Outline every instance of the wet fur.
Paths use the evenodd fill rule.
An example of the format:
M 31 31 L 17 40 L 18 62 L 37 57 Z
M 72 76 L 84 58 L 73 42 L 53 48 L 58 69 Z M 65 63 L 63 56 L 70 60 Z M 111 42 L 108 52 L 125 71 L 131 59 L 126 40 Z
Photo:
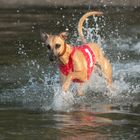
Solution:
M 50 53 L 52 58 L 53 55 L 58 57 L 60 63 L 64 64 L 64 65 L 68 63 L 70 55 L 72 51 L 72 47 L 70 44 L 66 44 L 65 41 L 67 37 L 67 33 L 65 32 L 63 32 L 57 35 L 49 35 L 46 33 L 42 33 L 41 35 L 46 45 L 49 45 Z M 80 51 L 75 51 L 75 52 L 72 58 L 73 60 L 74 71 L 69 73 L 68 76 L 63 75 L 60 71 L 60 73 L 62 89 L 65 91 L 67 91 L 73 79 L 79 79 L 79 80 L 84 82 L 87 81 L 87 62 L 82 52 Z M 111 86 L 112 82 L 112 67 L 109 61 L 104 55 L 101 48 L 100 48 L 98 44 L 94 43 L 88 43 L 89 46 L 93 51 L 95 55 L 96 59 L 96 66 L 97 64 L 100 68 L 106 80 L 108 85 Z M 95 12 L 89 12 L 82 16 L 78 24 L 78 32 L 84 44 L 86 41 L 84 37 L 82 29 L 85 19 L 90 16 L 100 15 L 103 13 L 94 11 Z M 58 56 L 63 53 L 64 49 L 65 46 L 66 48 L 66 50 L 64 54 L 60 57 Z M 81 92 L 82 91 L 79 91 L 79 95 Z M 57 47 L 60 45 L 60 48 Z

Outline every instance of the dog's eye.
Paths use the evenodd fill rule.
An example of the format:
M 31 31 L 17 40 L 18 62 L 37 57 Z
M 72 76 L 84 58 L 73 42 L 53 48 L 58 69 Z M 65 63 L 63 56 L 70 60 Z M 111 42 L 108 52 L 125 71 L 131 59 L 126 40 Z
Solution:
M 60 44 L 56 44 L 55 47 L 56 49 L 60 48 L 61 45 Z
M 48 43 L 47 47 L 50 51 L 51 47 Z

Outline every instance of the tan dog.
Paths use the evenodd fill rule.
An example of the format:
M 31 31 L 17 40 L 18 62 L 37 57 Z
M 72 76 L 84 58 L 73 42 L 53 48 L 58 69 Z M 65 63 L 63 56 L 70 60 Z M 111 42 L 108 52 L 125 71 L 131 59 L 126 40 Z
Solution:
M 95 43 L 91 43 L 85 44 L 81 47 L 73 47 L 65 42 L 66 37 L 67 39 L 67 34 L 68 33 L 64 32 L 57 35 L 49 35 L 46 33 L 42 33 L 41 35 L 43 40 L 47 46 L 50 51 L 50 60 L 52 60 L 53 56 L 59 57 L 58 58 L 60 63 L 59 64 L 61 78 L 62 88 L 65 91 L 67 91 L 72 81 L 74 82 L 78 82 L 81 84 L 87 81 L 90 77 L 90 75 L 93 70 L 96 66 L 99 66 L 109 86 L 111 86 L 112 82 L 112 66 L 104 55 L 101 48 Z M 103 15 L 101 14 L 103 13 L 94 11 L 95 12 L 89 12 L 84 15 L 79 21 L 78 26 L 78 30 L 79 34 L 82 39 L 84 43 L 86 42 L 82 30 L 83 24 L 86 18 L 93 15 L 93 16 L 97 15 Z M 80 49 L 83 48 L 82 50 Z

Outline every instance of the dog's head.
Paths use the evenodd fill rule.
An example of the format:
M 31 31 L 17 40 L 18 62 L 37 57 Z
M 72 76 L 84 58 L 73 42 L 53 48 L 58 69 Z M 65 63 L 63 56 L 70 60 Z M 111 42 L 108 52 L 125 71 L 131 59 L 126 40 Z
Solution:
M 41 37 L 43 40 L 45 44 L 50 52 L 50 53 L 49 57 L 52 62 L 54 57 L 54 56 L 59 57 L 63 54 L 64 50 L 66 49 L 65 40 L 67 37 L 68 33 L 67 32 L 63 32 L 57 35 L 50 35 L 46 33 L 41 33 Z

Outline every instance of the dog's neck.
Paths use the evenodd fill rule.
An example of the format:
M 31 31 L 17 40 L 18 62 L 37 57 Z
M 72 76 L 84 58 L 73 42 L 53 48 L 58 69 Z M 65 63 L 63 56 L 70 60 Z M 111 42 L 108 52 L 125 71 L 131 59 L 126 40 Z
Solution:
M 67 45 L 64 41 L 64 47 L 62 51 L 58 56 L 59 57 L 61 57 L 65 54 Z
M 65 43 L 64 45 L 64 49 L 60 55 L 59 56 L 60 63 L 64 64 L 64 65 L 68 63 L 70 55 L 72 51 L 72 47 L 68 44 Z

